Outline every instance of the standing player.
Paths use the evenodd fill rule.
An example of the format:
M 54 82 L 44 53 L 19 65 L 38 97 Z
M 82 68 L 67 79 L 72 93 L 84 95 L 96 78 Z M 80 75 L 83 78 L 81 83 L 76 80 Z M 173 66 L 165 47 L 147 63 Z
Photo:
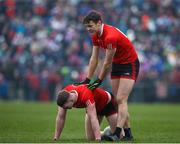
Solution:
M 63 129 L 65 120 L 66 114 L 67 109 L 71 109 L 72 107 L 79 108 L 86 108 L 85 124 L 86 136 L 88 140 L 101 140 L 100 125 L 104 116 L 107 116 L 106 117 L 111 129 L 111 132 L 114 132 L 116 127 L 117 119 L 117 113 L 116 104 L 114 99 L 110 93 L 102 89 L 98 88 L 96 90 L 92 91 L 87 88 L 87 85 L 81 85 L 77 86 L 73 85 L 68 85 L 68 86 L 63 89 L 63 90 L 59 92 L 57 100 L 58 108 L 58 112 L 56 118 L 56 124 L 55 129 L 54 140 L 57 140 L 60 136 Z
M 115 131 L 113 135 L 109 136 L 109 140 L 113 141 L 120 140 L 120 134 L 124 127 L 125 134 L 124 138 L 129 140 L 133 138 L 130 127 L 127 101 L 138 75 L 139 69 L 139 61 L 135 50 L 133 45 L 127 37 L 118 29 L 112 26 L 103 23 L 101 16 L 97 11 L 92 11 L 84 18 L 83 23 L 90 34 L 92 38 L 93 45 L 92 54 L 89 63 L 89 67 L 87 77 L 84 81 L 80 82 L 80 84 L 84 83 L 88 84 L 89 89 L 93 90 L 99 86 L 104 78 L 112 63 L 111 79 L 112 81 L 112 89 L 113 93 L 116 97 L 116 99 L 118 106 L 118 113 L 117 126 Z M 98 62 L 99 48 L 103 48 L 106 52 L 103 64 L 100 72 L 97 79 L 93 83 L 89 84 L 91 77 L 92 78 L 97 66 Z

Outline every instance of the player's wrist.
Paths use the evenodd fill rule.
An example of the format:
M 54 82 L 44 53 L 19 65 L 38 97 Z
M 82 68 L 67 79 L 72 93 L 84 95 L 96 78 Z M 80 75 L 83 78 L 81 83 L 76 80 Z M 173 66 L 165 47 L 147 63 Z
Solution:
M 98 84 L 98 86 L 101 85 L 102 81 L 102 80 L 98 78 L 93 82 L 96 83 Z
M 90 90 L 94 90 L 95 89 L 101 85 L 102 81 L 101 79 L 97 78 L 94 82 L 88 85 L 88 87 Z

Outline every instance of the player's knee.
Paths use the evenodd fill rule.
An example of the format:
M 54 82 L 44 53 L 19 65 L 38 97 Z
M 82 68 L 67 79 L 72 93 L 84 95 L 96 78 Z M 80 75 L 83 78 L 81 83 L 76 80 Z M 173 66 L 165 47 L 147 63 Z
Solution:
M 127 120 L 131 119 L 130 118 L 129 112 L 127 112 Z
M 116 100 L 118 105 L 123 103 L 123 102 L 122 98 L 117 98 Z
M 117 96 L 116 100 L 118 105 L 121 104 L 128 102 L 127 101 L 127 96 L 125 95 L 120 95 L 122 96 Z

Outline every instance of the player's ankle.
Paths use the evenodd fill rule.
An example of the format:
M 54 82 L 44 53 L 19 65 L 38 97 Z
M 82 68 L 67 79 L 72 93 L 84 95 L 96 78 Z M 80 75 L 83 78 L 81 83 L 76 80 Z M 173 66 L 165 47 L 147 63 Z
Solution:
M 125 136 L 126 137 L 130 138 L 134 136 L 132 136 L 131 128 L 124 128 Z
M 112 134 L 115 135 L 119 138 L 120 138 L 120 133 L 121 135 L 122 128 L 118 127 L 116 127 L 115 132 Z

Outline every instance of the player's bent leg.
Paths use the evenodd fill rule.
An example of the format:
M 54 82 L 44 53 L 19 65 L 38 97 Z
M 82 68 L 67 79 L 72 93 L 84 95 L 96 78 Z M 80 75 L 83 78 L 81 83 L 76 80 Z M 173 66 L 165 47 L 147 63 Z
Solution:
M 103 116 L 97 115 L 98 120 L 99 124 L 100 125 L 101 125 L 103 118 Z
M 112 92 L 114 96 L 116 96 L 118 91 L 119 83 L 120 79 L 113 79 L 111 80 L 112 88 Z
M 115 132 L 111 135 L 107 137 L 106 136 L 106 140 L 111 141 L 119 141 L 123 131 L 123 127 L 125 123 L 128 116 L 128 107 L 127 102 L 129 95 L 131 92 L 134 85 L 135 81 L 131 79 L 121 78 L 120 78 L 119 82 L 117 79 L 113 79 L 112 82 L 113 93 L 115 94 L 117 103 L 118 105 L 118 109 L 117 126 Z
M 120 81 L 119 86 L 116 98 L 118 105 L 118 113 L 119 111 L 117 122 L 117 126 L 123 128 L 124 125 L 126 120 L 128 117 L 128 108 L 127 101 L 130 94 L 134 85 L 135 81 L 130 79 L 125 79 L 124 78 L 120 79 Z
M 130 126 L 130 121 L 129 123 L 130 116 L 128 111 L 128 116 L 127 117 L 123 128 L 131 127 Z
M 118 104 L 118 114 L 119 112 L 117 119 L 117 127 L 123 128 L 127 117 L 128 115 L 128 109 L 127 102 L 122 102 Z
M 109 136 L 113 134 L 116 128 L 117 120 L 117 113 L 113 113 L 115 114 L 112 114 L 106 117 L 107 120 L 109 124 L 109 126 L 105 127 L 103 131 L 102 132 L 102 136 L 101 134 L 102 138 L 101 136 L 102 140 L 106 140 L 106 136 Z
M 91 123 L 89 118 L 87 114 L 85 116 L 85 128 L 86 136 L 87 140 L 95 140 L 95 137 L 93 132 Z
M 120 137 L 123 130 L 123 127 L 128 116 L 128 107 L 127 102 L 130 92 L 131 92 L 134 85 L 135 81 L 130 79 L 121 78 L 119 82 L 118 91 L 117 90 L 116 100 L 118 105 L 118 109 L 117 126 L 115 132 L 114 131 L 113 135 L 108 136 L 107 139 L 109 141 L 116 141 L 120 140 Z M 114 82 L 118 82 L 116 81 L 112 81 L 112 83 Z M 117 86 L 116 84 L 115 86 Z
M 133 140 L 133 136 L 131 130 L 131 128 L 129 120 L 130 118 L 129 119 L 129 114 L 128 112 L 128 116 L 126 120 L 123 128 L 124 130 L 125 135 L 123 136 L 122 140 L 126 140 L 124 141 L 129 140 Z
M 115 133 L 114 132 L 116 128 L 117 122 L 117 113 L 116 113 L 114 114 L 113 114 L 107 117 L 107 120 L 111 129 L 111 133 Z
M 122 129 L 126 124 L 129 130 L 130 127 L 128 126 L 130 126 L 129 119 L 128 106 L 127 101 L 130 94 L 134 85 L 135 81 L 130 79 L 121 79 L 120 82 L 117 95 L 116 100 L 117 98 L 118 108 L 118 113 L 119 111 L 117 122 L 117 127 L 121 128 Z M 125 135 L 126 137 L 127 133 L 127 129 L 124 129 Z

